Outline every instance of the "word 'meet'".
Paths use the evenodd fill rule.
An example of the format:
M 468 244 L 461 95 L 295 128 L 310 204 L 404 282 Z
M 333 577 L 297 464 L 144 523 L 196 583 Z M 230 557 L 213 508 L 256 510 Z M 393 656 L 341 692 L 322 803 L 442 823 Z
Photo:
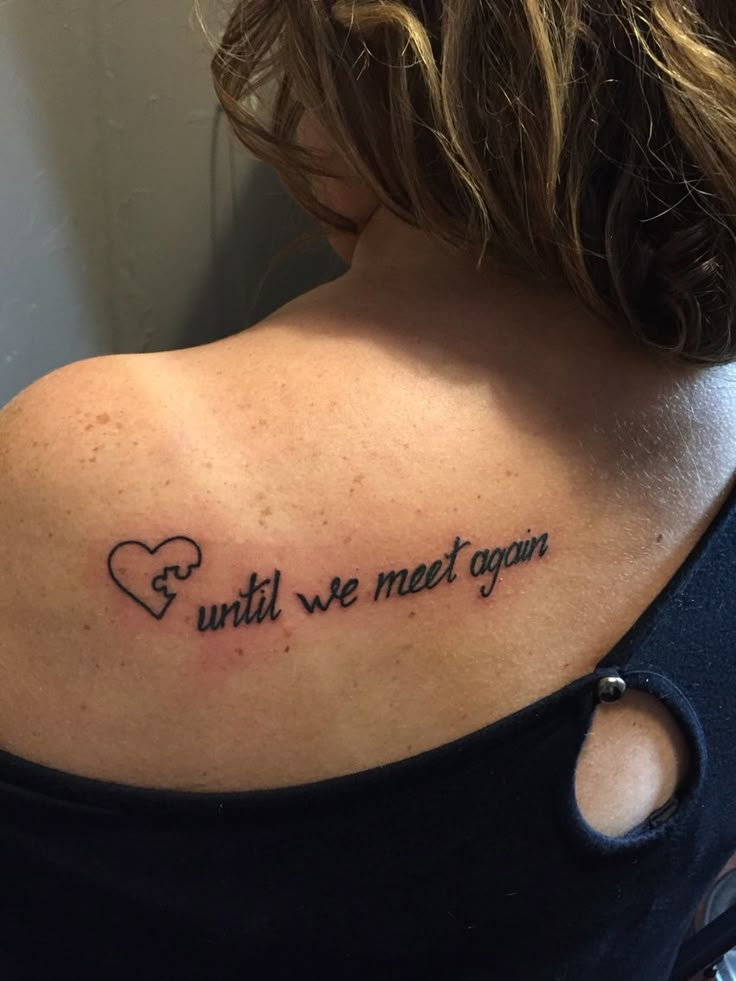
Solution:
M 443 559 L 436 559 L 428 566 L 424 564 L 417 565 L 410 574 L 407 568 L 379 573 L 373 597 L 375 603 L 384 591 L 383 599 L 391 599 L 393 587 L 398 583 L 395 595 L 403 596 L 435 588 L 443 581 L 451 583 L 458 577 L 453 569 L 460 550 L 471 544 L 470 541 L 463 541 L 458 535 L 450 552 L 443 554 L 448 563 L 443 570 Z

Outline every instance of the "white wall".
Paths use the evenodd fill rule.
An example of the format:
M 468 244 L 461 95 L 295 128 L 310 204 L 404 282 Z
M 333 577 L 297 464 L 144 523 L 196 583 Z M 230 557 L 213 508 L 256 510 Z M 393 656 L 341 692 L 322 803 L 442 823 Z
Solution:
M 193 11 L 193 0 L 0 0 L 0 406 L 35 379 L 60 365 L 99 354 L 190 347 L 237 331 L 297 293 L 340 270 L 326 246 L 292 258 L 277 268 L 257 297 L 256 288 L 274 253 L 306 223 L 267 169 L 254 165 L 226 127 L 210 81 L 211 50 Z M 207 18 L 212 33 L 222 26 Z

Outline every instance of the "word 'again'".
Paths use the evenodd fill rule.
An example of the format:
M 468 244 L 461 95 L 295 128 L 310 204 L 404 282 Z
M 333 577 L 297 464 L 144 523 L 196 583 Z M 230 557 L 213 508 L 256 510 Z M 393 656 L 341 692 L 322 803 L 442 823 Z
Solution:
M 510 567 L 520 562 L 526 562 L 533 557 L 537 545 L 539 545 L 539 557 L 544 556 L 548 549 L 547 540 L 549 536 L 545 533 L 538 538 L 534 537 L 523 541 L 515 541 L 505 548 L 482 549 L 475 552 L 472 557 L 470 564 L 470 573 L 474 578 L 489 574 L 489 580 L 486 585 L 480 587 L 480 594 L 484 597 L 490 596 L 495 586 L 501 567 Z

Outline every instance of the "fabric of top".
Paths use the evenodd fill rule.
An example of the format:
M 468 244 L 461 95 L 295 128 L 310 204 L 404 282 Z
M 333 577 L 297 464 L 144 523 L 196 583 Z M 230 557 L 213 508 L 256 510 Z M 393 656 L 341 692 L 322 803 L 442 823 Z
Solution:
M 486 981 L 667 981 L 702 896 L 736 848 L 736 595 L 736 487 L 671 581 L 592 673 L 503 719 L 461 738 L 405 760 L 346 776 L 291 787 L 236 793 L 197 793 L 143 789 L 74 776 L 0 752 L 0 978 L 4 981 L 47 978 L 146 979 L 292 979 Z M 620 838 L 608 838 L 586 825 L 576 805 L 573 782 L 577 760 L 597 704 L 597 682 L 615 669 L 629 686 L 661 697 L 688 738 L 693 762 L 675 807 Z

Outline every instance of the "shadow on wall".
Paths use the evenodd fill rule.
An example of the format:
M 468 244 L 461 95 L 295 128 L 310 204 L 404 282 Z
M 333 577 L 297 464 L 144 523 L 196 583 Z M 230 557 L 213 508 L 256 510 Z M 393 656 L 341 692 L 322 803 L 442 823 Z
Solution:
M 285 245 L 315 225 L 290 199 L 270 169 L 256 164 L 228 131 L 210 80 L 211 49 L 190 16 L 191 5 L 173 0 L 119 2 L 90 0 L 0 0 L 0 407 L 29 384 L 59 366 L 90 357 L 197 346 L 240 331 L 303 291 L 338 274 L 343 269 L 323 240 L 272 262 Z
M 329 246 L 317 224 L 286 193 L 273 170 L 264 164 L 252 165 L 237 195 L 232 223 L 228 231 L 213 237 L 213 259 L 209 281 L 205 280 L 186 320 L 172 338 L 172 348 L 186 348 L 216 341 L 253 325 L 295 297 L 342 274 L 346 268 Z
M 100 136 L 102 118 L 99 49 L 94 40 L 98 19 L 95 0 L 79 0 L 78 4 L 21 2 L 0 3 L 0 229 L 0 403 L 39 376 L 65 362 L 114 349 L 114 330 L 106 265 L 108 232 L 99 178 L 103 170 Z

